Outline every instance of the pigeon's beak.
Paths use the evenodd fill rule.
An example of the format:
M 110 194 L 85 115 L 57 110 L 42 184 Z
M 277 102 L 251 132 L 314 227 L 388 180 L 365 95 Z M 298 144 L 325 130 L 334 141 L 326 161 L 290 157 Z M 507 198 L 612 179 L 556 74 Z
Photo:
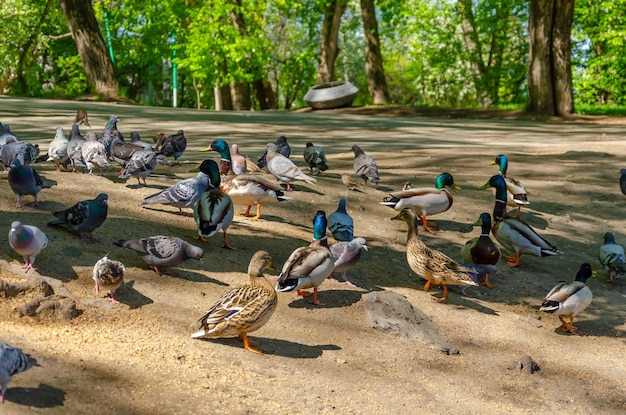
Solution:
M 368 251 L 368 246 L 367 245 L 363 245 L 362 248 L 363 249 L 366 251 Z

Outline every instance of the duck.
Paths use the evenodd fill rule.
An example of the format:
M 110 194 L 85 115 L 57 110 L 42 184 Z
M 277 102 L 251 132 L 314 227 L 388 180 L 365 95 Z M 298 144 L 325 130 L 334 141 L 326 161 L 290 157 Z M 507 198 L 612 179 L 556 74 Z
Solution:
M 408 227 L 406 257 L 410 268 L 419 276 L 427 280 L 423 290 L 427 292 L 432 284 L 439 285 L 443 285 L 443 295 L 441 298 L 433 297 L 437 302 L 446 302 L 448 295 L 448 285 L 471 286 L 479 285 L 471 278 L 473 270 L 458 263 L 440 251 L 428 247 L 420 238 L 418 234 L 418 217 L 411 209 L 405 208 L 397 215 L 390 220 L 404 220 Z
M 206 190 L 195 204 L 193 214 L 198 230 L 198 238 L 205 242 L 210 237 L 214 235 L 221 229 L 223 233 L 224 241 L 222 248 L 236 250 L 228 242 L 228 238 L 227 231 L 233 220 L 234 216 L 234 206 L 230 197 L 220 190 L 220 177 L 218 171 L 218 166 L 216 162 L 212 160 L 208 160 L 205 167 L 209 172 L 211 177 L 216 177 L 215 187 Z
M 580 267 L 573 282 L 568 283 L 565 281 L 559 282 L 546 296 L 542 302 L 540 310 L 552 314 L 557 315 L 562 323 L 561 330 L 573 334 L 578 334 L 573 324 L 575 317 L 589 306 L 593 299 L 593 295 L 586 281 L 595 274 L 589 263 L 583 263 Z M 563 317 L 569 317 L 569 324 L 565 321 Z
M 623 246 L 616 243 L 614 234 L 610 232 L 605 232 L 603 239 L 603 243 L 600 247 L 598 253 L 598 258 L 600 263 L 609 274 L 609 282 L 614 283 L 617 276 L 626 273 L 626 258 Z
M 503 256 L 507 260 L 506 265 L 512 267 L 519 266 L 521 254 L 529 254 L 541 257 L 552 256 L 559 254 L 559 252 L 555 246 L 542 237 L 529 225 L 520 219 L 507 216 L 506 209 L 506 185 L 504 177 L 500 175 L 493 175 L 486 184 L 478 188 L 478 190 L 484 190 L 493 187 L 496 189 L 493 216 L 494 223 L 492 227 L 492 234 L 501 245 L 515 253 L 515 256 Z
M 435 226 L 434 223 L 427 221 L 427 216 L 444 212 L 450 209 L 453 203 L 453 198 L 448 188 L 461 191 L 461 187 L 455 184 L 452 174 L 445 172 L 439 175 L 435 181 L 435 187 L 425 187 L 415 188 L 405 185 L 403 190 L 395 192 L 389 193 L 389 196 L 385 197 L 381 203 L 394 209 L 400 211 L 406 208 L 410 208 L 421 218 L 423 229 L 432 234 L 436 233 L 431 227 Z
M 231 157 L 228 143 L 222 139 L 217 139 L 211 143 L 210 147 L 199 151 L 207 151 L 207 149 L 218 152 L 220 156 L 219 171 L 221 179 L 221 190 L 228 195 L 235 204 L 247 206 L 246 212 L 241 215 L 249 218 L 252 205 L 256 205 L 256 215 L 251 219 L 258 220 L 261 216 L 261 205 L 281 202 L 293 199 L 284 195 L 283 188 L 278 184 L 273 183 L 263 177 L 258 175 L 248 174 L 235 175 L 231 166 Z
M 328 216 L 328 228 L 331 232 L 335 240 L 339 242 L 344 241 L 349 242 L 353 239 L 354 227 L 353 218 L 346 212 L 346 200 L 342 198 L 339 201 L 337 210 L 332 213 Z
M 478 265 L 497 265 L 501 256 L 500 250 L 490 237 L 491 227 L 492 227 L 491 214 L 484 212 L 480 214 L 478 219 L 472 226 L 481 226 L 481 235 L 473 238 L 466 242 L 461 251 L 462 258 L 465 262 Z M 489 274 L 484 271 L 481 284 L 489 288 L 493 288 L 496 286 L 488 281 Z
M 251 259 L 248 268 L 249 283 L 232 289 L 221 296 L 213 306 L 196 322 L 192 326 L 197 331 L 190 336 L 194 338 L 220 338 L 239 337 L 245 349 L 261 355 L 262 351 L 252 346 L 247 334 L 258 330 L 267 323 L 277 308 L 278 300 L 277 294 L 274 288 L 263 274 L 265 269 L 276 270 L 272 262 L 271 255 L 266 251 L 256 251 Z
M 507 189 L 507 195 L 506 199 L 507 205 L 512 206 L 517 208 L 516 218 L 520 217 L 521 206 L 529 204 L 527 192 L 523 183 L 515 178 L 507 177 L 508 159 L 505 154 L 499 154 L 490 165 L 499 165 L 499 174 L 505 178 Z
M 335 262 L 329 249 L 326 236 L 327 222 L 326 216 L 324 210 L 318 210 L 313 221 L 313 240 L 309 246 L 301 247 L 294 250 L 283 265 L 276 287 L 276 291 L 281 292 L 289 292 L 297 289 L 297 294 L 307 298 L 310 294 L 306 289 L 313 288 L 313 299 L 309 303 L 319 306 L 325 306 L 326 304 L 320 302 L 318 298 L 318 288 L 331 274 L 335 267 Z

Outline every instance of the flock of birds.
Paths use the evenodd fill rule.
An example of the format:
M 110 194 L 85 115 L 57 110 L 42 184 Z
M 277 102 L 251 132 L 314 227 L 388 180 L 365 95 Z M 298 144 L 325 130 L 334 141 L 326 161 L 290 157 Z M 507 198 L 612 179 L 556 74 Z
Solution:
M 449 285 L 461 286 L 463 295 L 468 286 L 494 287 L 487 277 L 496 272 L 502 253 L 489 234 L 514 255 L 505 258 L 507 266 L 519 266 L 521 255 L 552 256 L 560 252 L 519 217 L 521 208 L 529 203 L 524 184 L 507 176 L 508 160 L 504 154 L 497 156 L 492 164 L 498 165 L 500 171 L 479 189 L 495 188 L 495 203 L 492 216 L 484 211 L 473 225 L 481 227 L 481 235 L 466 242 L 461 251 L 463 262 L 458 262 L 438 250 L 428 247 L 419 236 L 420 225 L 427 232 L 436 234 L 435 225 L 427 218 L 451 209 L 453 201 L 452 189 L 460 190 L 449 173 L 442 173 L 435 179 L 435 186 L 414 188 L 408 181 L 401 190 L 389 193 L 380 203 L 400 212 L 391 219 L 404 221 L 408 227 L 406 257 L 409 267 L 425 281 L 425 292 L 433 285 L 443 285 L 443 296 L 434 300 L 446 302 Z M 263 271 L 276 269 L 268 252 L 259 250 L 252 256 L 248 268 L 249 283 L 229 290 L 194 324 L 193 338 L 240 337 L 246 349 L 261 354 L 249 341 L 247 334 L 261 328 L 277 308 L 277 292 L 295 291 L 302 296 L 312 296 L 310 303 L 324 307 L 318 296 L 318 287 L 334 273 L 339 273 L 346 284 L 351 284 L 346 273 L 359 262 L 362 251 L 369 249 L 364 238 L 354 236 L 354 221 L 347 211 L 346 200 L 341 199 L 336 210 L 329 215 L 320 209 L 313 218 L 312 243 L 296 248 L 284 263 L 275 287 L 266 278 Z M 274 143 L 267 143 L 263 156 L 255 163 L 240 154 L 238 146 L 219 138 L 201 150 L 219 153 L 219 163 L 208 158 L 195 170 L 197 174 L 145 198 L 141 205 L 160 204 L 193 211 L 199 239 L 204 241 L 222 231 L 225 249 L 236 249 L 228 242 L 228 230 L 235 215 L 234 204 L 247 207 L 241 215 L 249 216 L 252 206 L 256 207 L 255 221 L 260 218 L 262 205 L 290 201 L 291 184 L 297 181 L 313 184 L 328 167 L 324 150 L 310 142 L 304 147 L 303 158 L 309 170 L 307 175 L 290 159 L 291 148 L 282 135 Z M 38 207 L 37 195 L 47 183 L 30 164 L 43 160 L 55 162 L 57 171 L 84 168 L 90 175 L 97 166 L 100 173 L 112 163 L 120 164 L 119 178 L 135 178 L 143 186 L 157 164 L 169 164 L 168 158 L 179 159 L 186 149 L 187 141 L 182 130 L 169 136 L 157 135 L 151 144 L 142 141 L 138 133 L 132 132 L 128 142 L 117 128 L 118 116 L 111 116 L 101 134 L 80 134 L 79 123 L 89 125 L 86 112 L 79 110 L 68 140 L 62 127 L 58 127 L 46 156 L 38 158 L 38 147 L 19 139 L 8 126 L 0 124 L 0 159 L 8 175 L 8 182 L 16 197 L 15 207 L 22 207 L 22 196 L 34 196 L 33 206 Z M 205 250 L 174 236 L 156 235 L 132 240 L 117 240 L 114 245 L 136 251 L 160 276 L 187 259 L 202 259 Z M 539 309 L 559 316 L 564 332 L 575 334 L 574 317 L 590 305 L 593 296 L 586 282 L 593 274 L 590 263 L 581 264 L 574 282 L 560 282 L 547 294 Z M 92 233 L 105 222 L 108 211 L 108 195 L 102 192 L 93 199 L 80 201 L 65 210 L 51 213 L 56 217 L 48 225 L 63 226 L 87 243 L 98 241 Z M 38 227 L 15 220 L 9 231 L 9 244 L 24 260 L 25 273 L 34 268 L 35 257 L 49 244 L 48 236 Z M 109 301 L 118 302 L 113 294 L 124 281 L 125 267 L 121 262 L 109 258 L 107 253 L 93 267 L 94 293 L 98 296 L 101 289 L 110 291 Z M 342 173 L 342 182 L 350 191 L 381 182 L 376 161 L 354 144 L 354 172 L 363 182 L 353 179 L 352 174 Z M 0 343 L 0 380 L 2 387 L 1 402 L 11 376 L 32 367 L 36 362 L 13 346 Z M 606 233 L 598 254 L 599 262 L 609 273 L 611 282 L 626 271 L 624 250 L 611 233 Z M 274 177 L 272 181 L 257 173 L 265 168 Z M 510 216 L 506 210 L 507 205 L 517 207 L 516 216 Z M 336 242 L 329 245 L 327 234 L 328 229 Z

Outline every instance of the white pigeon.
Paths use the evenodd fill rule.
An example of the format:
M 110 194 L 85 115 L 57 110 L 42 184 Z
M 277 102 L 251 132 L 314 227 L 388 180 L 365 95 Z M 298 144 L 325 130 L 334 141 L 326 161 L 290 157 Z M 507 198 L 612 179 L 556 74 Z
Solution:
M 35 359 L 26 354 L 19 348 L 4 343 L 0 343 L 0 383 L 1 387 L 0 394 L 0 403 L 4 402 L 4 400 L 8 385 L 14 375 L 28 370 L 34 366 L 39 366 Z
M 86 141 L 82 144 L 81 149 L 82 157 L 87 166 L 90 175 L 92 175 L 94 167 L 97 166 L 100 171 L 100 176 L 102 176 L 102 168 L 109 166 L 109 163 L 105 146 L 101 141 L 97 141 L 95 134 L 93 132 L 89 132 L 86 137 Z
M 115 299 L 114 294 L 115 290 L 124 282 L 125 269 L 124 265 L 118 261 L 109 259 L 108 254 L 96 262 L 94 266 L 92 275 L 95 282 L 95 285 L 93 291 L 98 296 L 101 288 L 110 289 L 110 296 L 109 301 L 115 303 L 119 303 L 119 301 Z
M 11 226 L 8 236 L 10 245 L 18 254 L 22 256 L 25 262 L 25 270 L 26 274 L 30 269 L 35 269 L 33 265 L 36 257 L 48 244 L 48 238 L 45 233 L 35 226 L 29 225 L 24 225 L 18 221 L 14 221 Z
M 61 164 L 67 171 L 67 166 L 69 161 L 68 152 L 68 144 L 69 142 L 66 136 L 62 127 L 57 127 L 55 136 L 49 145 L 48 150 L 48 157 L 47 161 L 51 161 L 55 163 L 57 171 L 60 171 Z
M 278 181 L 286 183 L 288 191 L 292 190 L 290 183 L 299 180 L 310 184 L 314 184 L 318 181 L 316 179 L 307 175 L 294 163 L 288 158 L 279 153 L 276 145 L 272 143 L 268 143 L 266 146 L 267 154 L 266 158 L 267 162 L 267 167 L 271 174 L 275 176 Z

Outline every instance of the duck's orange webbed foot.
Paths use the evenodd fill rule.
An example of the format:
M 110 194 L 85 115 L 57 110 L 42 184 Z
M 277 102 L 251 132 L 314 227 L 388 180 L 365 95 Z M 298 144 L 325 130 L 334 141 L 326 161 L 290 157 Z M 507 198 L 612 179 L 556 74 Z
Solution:
M 520 265 L 520 258 L 521 254 L 518 252 L 516 252 L 515 256 L 504 256 L 504 257 L 507 261 L 505 265 L 512 267 L 516 267 Z

